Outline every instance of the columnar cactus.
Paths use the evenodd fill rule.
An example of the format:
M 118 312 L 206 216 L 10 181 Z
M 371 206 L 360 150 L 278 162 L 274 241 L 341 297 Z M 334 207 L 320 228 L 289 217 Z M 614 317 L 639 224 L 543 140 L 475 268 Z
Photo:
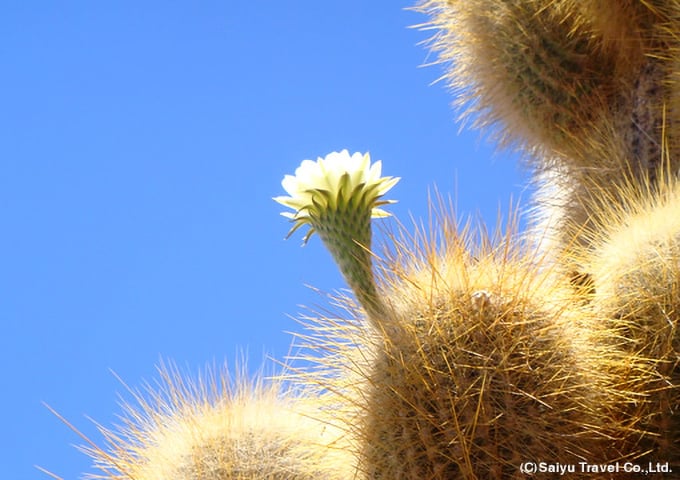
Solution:
M 640 454 L 628 434 L 637 420 L 626 418 L 619 393 L 629 384 L 619 381 L 613 374 L 633 371 L 640 360 L 625 358 L 606 341 L 616 332 L 592 314 L 583 293 L 561 285 L 556 274 L 536 255 L 530 255 L 511 234 L 495 245 L 484 239 L 481 246 L 471 251 L 472 236 L 456 231 L 456 222 L 444 215 L 440 241 L 418 233 L 422 246 L 398 239 L 390 250 L 393 258 L 380 264 L 382 285 L 378 286 L 371 269 L 365 268 L 362 281 L 348 280 L 372 322 L 363 326 L 360 320 L 346 322 L 323 319 L 311 326 L 316 335 L 305 337 L 308 348 L 323 352 L 315 358 L 322 368 L 303 378 L 338 396 L 338 404 L 351 404 L 355 413 L 346 416 L 347 428 L 359 440 L 356 452 L 360 472 L 368 478 L 402 479 L 429 478 L 520 478 L 522 459 L 531 458 L 576 464 L 580 459 L 603 463 Z M 345 239 L 354 228 L 337 229 L 332 226 L 350 224 L 358 215 L 353 211 L 360 202 L 344 196 L 347 207 L 335 216 L 324 215 L 322 208 L 315 218 L 313 228 L 327 233 L 323 241 L 329 246 L 346 245 L 348 250 L 362 248 L 353 237 Z M 331 178 L 362 176 L 355 169 L 369 166 L 345 162 L 345 169 Z M 324 174 L 305 187 L 311 192 L 329 184 L 328 191 L 338 191 Z M 361 257 L 331 250 L 344 272 L 344 263 Z M 296 206 L 301 211 L 318 203 L 309 198 Z M 370 242 L 370 222 L 362 230 Z
M 613 374 L 635 368 L 616 351 L 605 348 L 610 326 L 593 316 L 582 297 L 556 283 L 551 271 L 542 267 L 540 258 L 526 255 L 509 237 L 495 245 L 488 242 L 470 251 L 471 235 L 457 232 L 454 224 L 444 223 L 438 251 L 433 246 L 435 238 L 427 239 L 423 251 L 416 245 L 398 241 L 391 248 L 393 256 L 380 263 L 382 285 L 377 288 L 386 306 L 377 331 L 357 318 L 342 320 L 322 318 L 307 323 L 316 336 L 304 338 L 307 346 L 319 354 L 309 356 L 321 365 L 324 375 L 312 374 L 312 379 L 352 404 L 357 411 L 346 418 L 359 441 L 358 462 L 365 479 L 498 479 L 525 478 L 520 465 L 529 459 L 576 465 L 580 461 L 605 463 L 642 454 L 629 434 L 631 429 L 619 396 L 626 386 Z M 570 478 L 603 478 L 601 473 L 585 473 Z M 550 474 L 537 478 L 555 478 Z
M 596 190 L 608 195 L 612 201 L 625 202 L 618 194 L 624 176 L 643 182 L 656 177 L 662 162 L 662 146 L 669 148 L 669 169 L 677 171 L 680 164 L 677 159 L 678 90 L 676 70 L 679 58 L 680 8 L 676 2 L 541 0 L 424 0 L 418 6 L 432 18 L 429 26 L 439 29 L 432 41 L 432 47 L 449 67 L 445 78 L 458 94 L 458 100 L 478 125 L 494 127 L 504 142 L 517 144 L 527 152 L 532 167 L 538 171 L 540 227 L 535 234 L 545 238 L 545 227 L 550 227 L 548 249 L 586 243 L 587 239 L 580 234 L 592 222 L 590 198 Z
M 621 340 L 620 347 L 631 356 L 643 358 L 648 370 L 630 386 L 631 393 L 636 392 L 648 398 L 640 412 L 638 404 L 632 407 L 638 410 L 640 441 L 650 457 L 671 462 L 676 471 L 680 471 L 680 220 L 677 215 L 680 208 L 680 185 L 676 179 L 665 178 L 652 193 L 641 191 L 631 184 L 625 193 L 629 201 L 625 210 L 604 202 L 600 216 L 609 219 L 606 229 L 593 236 L 594 252 L 585 252 L 583 264 L 591 276 L 593 309 L 602 317 L 607 318 Z
M 323 397 L 309 397 L 287 390 L 280 382 L 231 376 L 226 369 L 216 372 L 207 372 L 197 383 L 184 378 L 173 368 L 162 368 L 160 386 L 135 395 L 138 405 L 127 404 L 123 426 L 116 430 L 100 428 L 109 445 L 103 446 L 92 445 L 83 449 L 93 458 L 99 474 L 92 474 L 87 478 L 150 480 L 312 480 L 320 479 L 345 480 L 355 477 L 355 464 L 344 439 L 344 431 L 334 427 L 322 409 Z

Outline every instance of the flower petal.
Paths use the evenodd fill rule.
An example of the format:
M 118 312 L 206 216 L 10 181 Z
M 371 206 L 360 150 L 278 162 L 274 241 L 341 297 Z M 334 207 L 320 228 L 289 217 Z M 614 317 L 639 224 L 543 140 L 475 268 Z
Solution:
M 323 158 L 319 157 L 317 161 L 303 160 L 293 175 L 286 175 L 282 182 L 282 186 L 289 196 L 274 197 L 275 201 L 296 211 L 293 213 L 287 212 L 284 216 L 298 222 L 292 231 L 296 230 L 303 224 L 309 224 L 311 229 L 304 238 L 307 239 L 316 230 L 326 211 L 338 213 L 346 211 L 349 216 L 353 210 L 369 211 L 371 217 L 378 218 L 389 216 L 387 212 L 376 207 L 394 202 L 380 199 L 401 179 L 397 177 L 381 177 L 382 161 L 371 164 L 369 153 L 354 152 L 351 156 L 346 149 L 339 152 L 331 152 Z

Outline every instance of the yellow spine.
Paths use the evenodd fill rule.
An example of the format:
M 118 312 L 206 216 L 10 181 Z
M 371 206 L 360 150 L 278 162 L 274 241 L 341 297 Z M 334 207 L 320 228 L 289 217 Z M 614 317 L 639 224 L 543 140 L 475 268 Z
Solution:
M 589 272 L 593 292 L 592 307 L 601 317 L 607 318 L 620 340 L 619 347 L 631 357 L 643 359 L 646 372 L 629 386 L 628 402 L 635 412 L 630 415 L 638 420 L 635 426 L 639 433 L 640 445 L 648 452 L 647 457 L 652 462 L 671 462 L 674 471 L 680 470 L 680 219 L 680 184 L 677 179 L 666 178 L 655 184 L 653 191 L 644 192 L 639 190 L 637 185 L 629 185 L 621 194 L 629 200 L 624 208 L 618 208 L 605 201 L 600 206 L 599 217 L 607 220 L 605 229 L 592 235 L 593 250 L 584 252 L 580 262 L 583 270 Z M 633 401 L 635 395 L 647 400 L 639 404 Z
M 93 459 L 99 472 L 86 478 L 148 480 L 345 480 L 355 478 L 355 464 L 343 439 L 343 432 L 335 428 L 325 419 L 322 407 L 323 398 L 300 395 L 285 389 L 279 381 L 249 380 L 243 375 L 232 378 L 226 369 L 218 372 L 208 372 L 196 382 L 183 378 L 175 368 L 162 368 L 159 386 L 134 395 L 138 405 L 126 404 L 125 424 L 118 430 L 100 428 L 109 445 L 101 446 L 92 444 L 84 449 Z
M 525 478 L 520 465 L 528 460 L 577 465 L 582 462 L 602 464 L 640 456 L 625 402 L 620 399 L 628 385 L 616 375 L 639 376 L 640 361 L 610 347 L 616 332 L 589 309 L 587 298 L 559 285 L 558 279 L 539 257 L 528 254 L 511 234 L 494 243 L 483 236 L 456 232 L 455 223 L 444 215 L 441 232 L 429 235 L 419 231 L 410 242 L 406 234 L 392 237 L 391 255 L 379 263 L 381 300 L 387 306 L 379 329 L 363 323 L 354 306 L 345 303 L 350 319 L 319 318 L 306 320 L 313 334 L 303 337 L 312 354 L 306 356 L 321 365 L 305 378 L 334 393 L 350 414 L 342 416 L 358 441 L 355 453 L 364 479 L 500 479 Z M 603 478 L 601 473 L 578 472 L 568 478 Z M 554 478 L 554 473 L 543 473 L 532 478 Z
M 571 225 L 586 225 L 592 220 L 590 206 L 582 201 L 594 186 L 600 191 L 614 193 L 626 175 L 653 178 L 658 171 L 662 158 L 662 131 L 665 123 L 672 170 L 677 171 L 680 164 L 675 160 L 678 140 L 673 128 L 679 121 L 677 75 L 680 22 L 680 4 L 669 2 L 542 0 L 505 1 L 501 0 L 425 0 L 419 8 L 431 16 L 431 24 L 439 30 L 432 40 L 432 47 L 447 66 L 445 78 L 458 95 L 458 102 L 478 126 L 492 127 L 503 142 L 518 145 L 526 152 L 532 168 L 538 171 L 539 200 L 536 207 L 543 222 L 537 232 L 550 227 L 551 247 L 586 242 Z

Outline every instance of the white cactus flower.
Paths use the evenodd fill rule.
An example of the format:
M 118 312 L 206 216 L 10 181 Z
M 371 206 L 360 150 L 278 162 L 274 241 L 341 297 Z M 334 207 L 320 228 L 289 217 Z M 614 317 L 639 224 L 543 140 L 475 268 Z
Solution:
M 304 160 L 293 175 L 286 175 L 282 182 L 283 187 L 290 196 L 278 196 L 273 199 L 295 211 L 281 213 L 295 223 L 288 236 L 305 224 L 310 227 L 303 240 L 304 244 L 316 231 L 330 251 L 343 274 L 371 318 L 380 314 L 381 308 L 377 296 L 369 250 L 371 245 L 371 218 L 387 217 L 391 214 L 378 207 L 395 202 L 381 198 L 401 179 L 394 177 L 381 177 L 381 161 L 371 164 L 369 154 L 355 153 L 351 156 L 347 150 L 333 152 L 316 161 Z
M 282 182 L 282 186 L 290 196 L 275 196 L 274 200 L 294 210 L 294 212 L 282 212 L 282 215 L 293 220 L 295 224 L 289 235 L 305 224 L 311 227 L 304 237 L 305 243 L 316 230 L 316 224 L 326 211 L 369 211 L 372 218 L 386 217 L 391 214 L 377 207 L 395 202 L 390 200 L 381 200 L 382 196 L 401 179 L 392 177 L 381 177 L 381 160 L 371 164 L 369 153 L 362 154 L 357 152 L 351 155 L 346 149 L 340 152 L 332 152 L 324 158 L 318 158 L 316 162 L 305 159 L 296 170 L 295 175 L 286 175 Z

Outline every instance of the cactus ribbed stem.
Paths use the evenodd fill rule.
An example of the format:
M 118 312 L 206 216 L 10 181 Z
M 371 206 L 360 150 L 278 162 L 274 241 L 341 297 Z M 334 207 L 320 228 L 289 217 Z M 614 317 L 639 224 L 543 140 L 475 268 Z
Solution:
M 296 176 L 286 176 L 282 184 L 291 197 L 275 197 L 277 202 L 295 209 L 295 213 L 283 213 L 295 223 L 289 234 L 306 224 L 311 228 L 305 236 L 305 242 L 315 232 L 319 234 L 324 244 L 329 250 L 349 285 L 366 311 L 368 317 L 377 328 L 385 308 L 379 297 L 372 268 L 371 251 L 371 218 L 390 215 L 376 207 L 394 202 L 380 199 L 400 179 L 380 176 L 381 163 L 370 164 L 370 156 L 357 153 L 350 156 L 346 150 L 340 153 L 334 152 L 323 159 L 319 158 L 316 163 L 306 160 L 296 172 Z
M 658 178 L 665 157 L 671 172 L 680 171 L 679 141 L 675 126 L 680 120 L 677 67 L 680 57 L 680 9 L 677 2 L 642 2 L 626 0 L 517 0 L 423 0 L 419 7 L 432 18 L 429 25 L 439 30 L 432 40 L 432 47 L 447 66 L 446 79 L 459 95 L 458 102 L 467 112 L 475 114 L 475 123 L 480 126 L 495 125 L 497 134 L 503 142 L 519 146 L 525 151 L 533 170 L 537 171 L 538 198 L 536 203 L 539 221 L 535 232 L 549 240 L 543 244 L 545 251 L 561 252 L 573 245 L 588 245 L 588 239 L 582 232 L 602 226 L 594 224 L 592 197 L 605 196 L 623 205 L 626 198 L 616 198 L 618 189 L 632 177 L 641 183 Z
M 372 267 L 371 246 L 370 210 L 344 210 L 324 211 L 323 216 L 314 222 L 316 231 L 331 254 L 348 284 L 355 294 L 359 302 L 365 310 L 369 318 L 376 323 L 384 311 L 384 307 L 378 295 Z

